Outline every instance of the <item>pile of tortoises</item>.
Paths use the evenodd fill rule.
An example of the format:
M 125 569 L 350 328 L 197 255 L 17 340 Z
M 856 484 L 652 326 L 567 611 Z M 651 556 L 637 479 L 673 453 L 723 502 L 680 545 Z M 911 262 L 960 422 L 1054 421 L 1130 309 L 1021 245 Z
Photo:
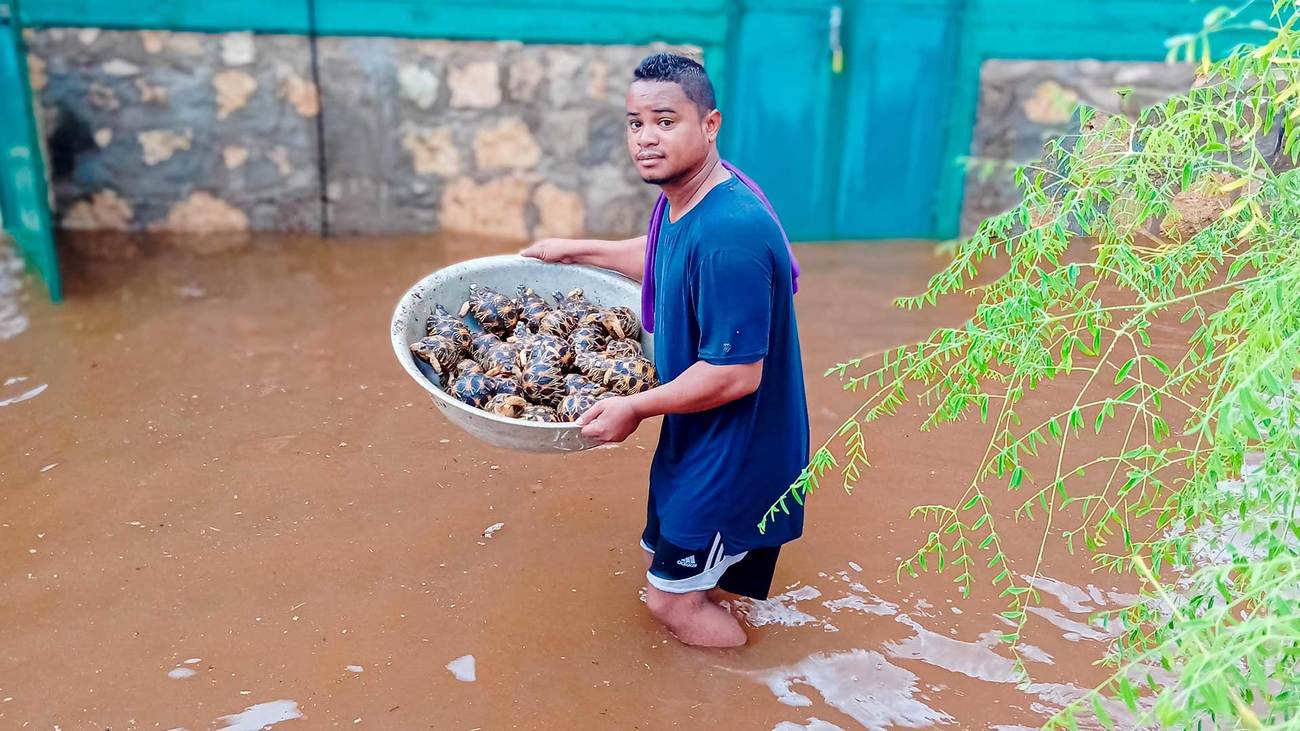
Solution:
M 438 304 L 426 322 L 427 336 L 410 345 L 411 352 L 439 375 L 444 390 L 470 406 L 503 416 L 537 422 L 572 422 L 597 401 L 615 395 L 631 395 L 659 385 L 653 364 L 645 358 L 639 341 L 642 326 L 629 307 L 603 307 L 586 298 L 581 289 L 553 293 L 554 305 L 522 284 L 515 299 L 485 286 L 469 285 L 469 298 L 456 316 Z M 464 316 L 470 315 L 482 331 L 472 331 Z

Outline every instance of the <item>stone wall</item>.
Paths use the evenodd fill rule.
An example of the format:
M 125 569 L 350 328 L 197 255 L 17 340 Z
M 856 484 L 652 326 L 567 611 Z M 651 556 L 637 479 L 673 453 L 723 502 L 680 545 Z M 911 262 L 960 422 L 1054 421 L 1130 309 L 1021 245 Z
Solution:
M 320 231 L 324 215 L 333 231 L 344 233 L 423 232 L 442 229 L 520 240 L 543 235 L 631 234 L 643 227 L 654 192 L 637 178 L 624 150 L 622 101 L 629 72 L 651 47 L 528 45 L 361 37 L 318 39 L 320 90 L 312 83 L 309 40 L 300 36 L 101 31 L 96 29 L 27 30 L 30 70 L 47 147 L 58 224 L 62 229 L 193 233 L 211 231 Z
M 1080 101 L 1109 112 L 1135 115 L 1142 108 L 1189 89 L 1195 74 L 1191 65 L 1167 65 L 1162 63 L 1034 60 L 1028 61 L 989 60 L 982 65 L 977 121 L 971 144 L 972 166 L 967 174 L 961 221 L 962 234 L 968 234 L 986 217 L 1007 210 L 1020 200 L 1011 180 L 1015 166 L 1040 158 L 1043 145 L 1050 138 L 1070 132 L 1073 106 Z M 1115 91 L 1124 87 L 1132 91 L 1124 100 Z

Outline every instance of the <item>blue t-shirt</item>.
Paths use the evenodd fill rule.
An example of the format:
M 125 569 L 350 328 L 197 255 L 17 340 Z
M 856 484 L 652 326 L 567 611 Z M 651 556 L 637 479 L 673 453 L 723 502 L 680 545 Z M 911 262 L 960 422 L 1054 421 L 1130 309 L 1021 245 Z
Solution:
M 793 301 L 791 261 L 779 228 L 753 193 L 735 177 L 715 187 L 676 223 L 665 214 L 655 257 L 655 364 L 662 382 L 669 382 L 700 360 L 720 366 L 763 361 L 762 381 L 756 393 L 700 413 L 665 415 L 650 475 L 650 494 L 660 522 L 660 535 L 677 546 L 695 550 L 708 547 L 719 532 L 728 553 L 782 544 L 802 535 L 803 511 L 794 501 L 787 501 L 791 515 L 782 514 L 760 535 L 756 525 L 807 464 L 809 429 L 799 341 Z

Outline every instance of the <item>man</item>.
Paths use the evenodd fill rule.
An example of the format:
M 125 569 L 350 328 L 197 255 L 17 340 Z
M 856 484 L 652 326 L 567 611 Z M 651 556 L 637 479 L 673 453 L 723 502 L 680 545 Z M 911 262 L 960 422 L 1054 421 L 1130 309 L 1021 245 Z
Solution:
M 627 144 L 643 181 L 660 186 L 666 200 L 650 262 L 646 260 L 647 236 L 622 241 L 540 240 L 522 254 L 551 262 L 586 264 L 614 270 L 653 286 L 652 310 L 643 315 L 654 323 L 656 367 L 663 385 L 637 395 L 603 399 L 580 418 L 584 434 L 604 442 L 622 442 L 648 417 L 665 416 L 651 469 L 647 524 L 640 544 L 649 553 L 647 603 L 654 616 L 685 644 L 732 648 L 747 642 L 739 622 L 716 602 L 718 590 L 767 599 L 780 546 L 802 534 L 803 510 L 794 510 L 760 534 L 756 524 L 807 464 L 808 422 L 793 296 L 795 272 L 782 230 L 761 199 L 720 161 L 716 140 L 722 122 L 711 83 L 700 65 L 687 57 L 658 53 L 641 61 L 627 95 Z

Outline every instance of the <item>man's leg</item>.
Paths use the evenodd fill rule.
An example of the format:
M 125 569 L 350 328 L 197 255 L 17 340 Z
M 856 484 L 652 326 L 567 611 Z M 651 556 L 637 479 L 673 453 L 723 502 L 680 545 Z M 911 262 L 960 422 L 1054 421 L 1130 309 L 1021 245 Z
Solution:
M 747 638 L 739 623 L 730 613 L 709 599 L 707 590 L 678 594 L 661 591 L 653 586 L 647 586 L 647 604 L 653 616 L 659 621 L 679 640 L 688 645 L 704 647 L 737 647 L 746 644 Z
M 733 599 L 733 595 L 725 590 L 716 587 L 707 591 L 707 596 L 709 600 L 715 603 L 720 603 L 721 601 Z M 653 561 L 654 554 L 648 551 L 643 550 L 646 569 L 649 570 Z M 651 590 L 654 587 L 646 587 Z

